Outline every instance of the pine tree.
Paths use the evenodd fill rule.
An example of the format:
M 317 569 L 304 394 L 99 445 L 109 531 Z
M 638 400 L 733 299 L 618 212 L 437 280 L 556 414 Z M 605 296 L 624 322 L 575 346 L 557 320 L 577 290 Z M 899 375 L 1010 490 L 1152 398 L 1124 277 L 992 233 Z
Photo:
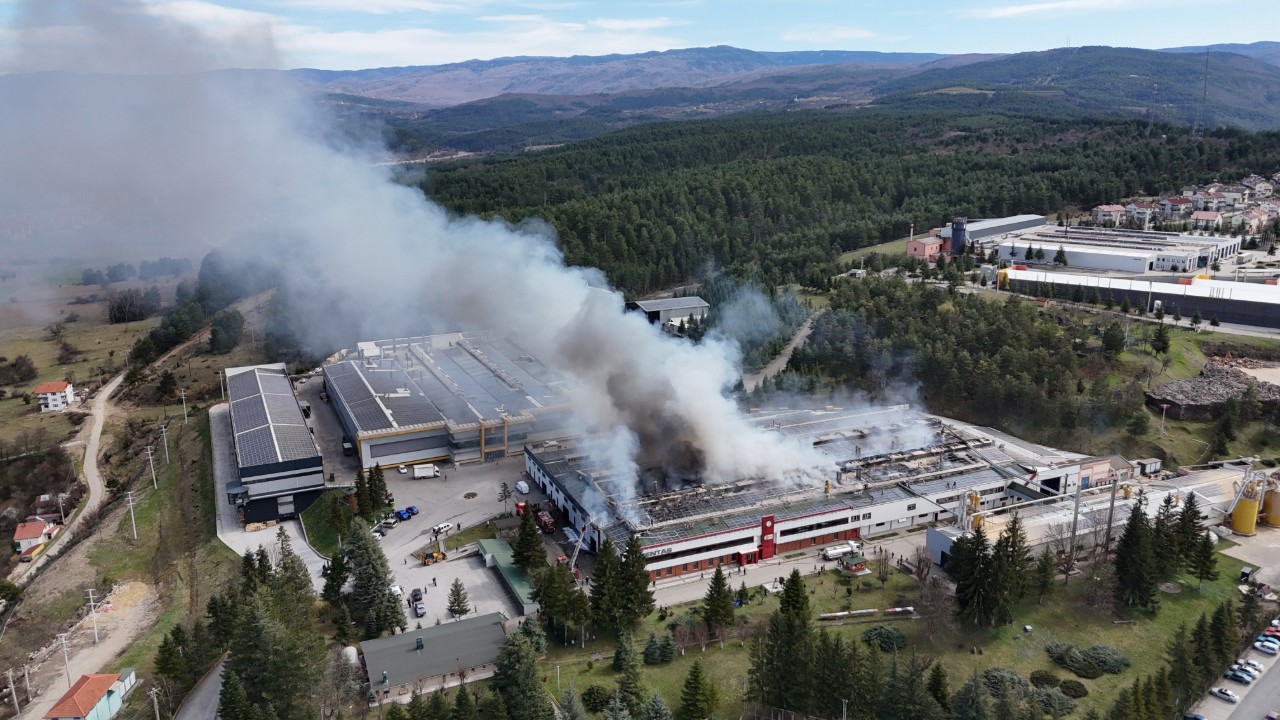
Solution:
M 937 702 L 944 713 L 950 713 L 952 708 L 951 693 L 945 669 L 940 661 L 934 661 L 932 665 L 928 678 L 926 687 L 928 692 Z
M 1217 567 L 1217 556 L 1213 542 L 1208 533 L 1202 533 L 1195 549 L 1195 553 L 1191 563 L 1191 574 L 1199 580 L 1198 587 L 1202 587 L 1205 580 L 1214 581 L 1220 576 Z
M 322 592 L 322 596 L 332 607 L 340 603 L 343 590 L 350 576 L 350 569 L 344 552 L 337 552 L 329 563 L 325 577 L 325 581 Z
M 533 618 L 526 618 L 520 625 L 520 631 L 529 641 L 531 646 L 534 651 L 536 656 L 541 657 L 545 656 L 547 649 L 547 637 L 540 624 Z
M 451 713 L 452 709 L 446 697 L 442 691 L 438 690 L 431 694 L 427 704 L 427 708 L 426 713 L 428 720 L 448 720 Z
M 245 596 L 252 595 L 258 587 L 259 577 L 256 562 L 256 554 L 251 550 L 246 549 L 242 557 L 241 570 L 241 594 Z
M 1151 539 L 1153 548 L 1177 548 L 1177 518 L 1172 495 L 1167 493 L 1151 525 Z M 1176 552 L 1153 552 L 1154 566 L 1156 577 L 1160 580 L 1167 581 L 1173 579 L 1181 569 L 1181 556 Z
M 173 631 L 165 635 L 159 647 L 154 660 L 155 669 L 158 674 L 182 685 L 191 673 L 184 656 L 184 649 L 175 640 Z M 175 630 L 181 626 L 175 626 Z
M 1154 550 L 1151 543 L 1150 532 L 1146 516 L 1140 503 L 1134 506 L 1129 519 L 1117 545 L 1114 563 L 1116 572 L 1116 600 L 1131 607 L 1149 607 L 1155 603 L 1157 579 L 1154 564 Z
M 464 685 L 458 688 L 455 695 L 453 707 L 450 716 L 450 720 L 479 720 L 478 712 L 475 701 L 470 692 L 468 692 L 466 686 Z
M 622 701 L 620 695 L 615 694 L 612 698 L 603 715 L 604 720 L 631 720 L 632 716 L 630 712 Z
M 702 617 L 709 629 L 716 633 L 732 626 L 735 620 L 735 615 L 732 592 L 729 587 L 726 577 L 721 567 L 717 565 L 703 600 L 702 607 Z
M 1193 653 L 1186 624 L 1182 623 L 1171 640 L 1167 650 L 1168 672 L 1169 681 L 1175 692 L 1174 702 L 1178 708 L 1184 708 L 1193 696 L 1190 691 L 1198 684 L 1198 672 L 1193 661 Z
M 1034 574 L 1034 583 L 1039 603 L 1043 603 L 1044 599 L 1052 594 L 1055 585 L 1056 569 L 1053 555 L 1047 546 L 1037 558 Z
M 987 696 L 987 690 L 981 682 L 975 669 L 969 680 L 964 683 L 954 696 L 951 720 L 990 720 L 991 713 Z
M 496 669 L 493 681 L 494 688 L 501 694 L 511 720 L 552 720 L 553 714 L 544 692 L 537 672 L 536 658 L 527 638 L 518 633 L 513 633 L 507 639 L 496 661 Z
M 926 688 L 924 677 L 924 669 L 918 657 L 913 655 L 904 668 L 895 657 L 886 683 L 884 693 L 880 701 L 879 717 L 883 720 L 941 720 L 944 716 L 942 709 Z
M 1065 267 L 1069 264 L 1064 246 L 1059 246 L 1054 258 L 1054 263 L 1061 266 Z
M 277 545 L 278 559 L 277 566 L 269 582 L 269 586 L 276 606 L 291 608 L 305 616 L 314 605 L 316 598 L 310 573 L 305 564 L 293 550 L 289 536 L 281 525 L 277 533 Z
M 669 632 L 663 638 L 660 645 L 660 654 L 661 662 L 666 663 L 674 661 L 676 654 L 676 648 L 673 637 Z
M 335 642 L 344 646 L 350 644 L 354 638 L 355 628 L 348 608 L 345 603 L 338 603 L 334 618 L 335 630 Z
M 654 693 L 645 704 L 640 715 L 640 720 L 675 720 L 672 712 L 660 695 Z
M 1211 618 L 1210 625 L 1210 633 L 1214 650 L 1220 667 L 1228 665 L 1234 658 L 1236 654 L 1237 636 L 1234 620 L 1234 611 L 1229 602 L 1225 601 L 1218 605 Z
M 365 617 L 366 634 L 376 637 L 395 628 L 407 627 L 403 604 L 390 590 L 393 580 L 389 565 L 380 545 L 374 540 L 367 527 L 361 520 L 352 524 L 350 540 L 348 545 L 353 563 L 352 588 L 349 601 L 354 609 Z
M 638 718 L 645 702 L 646 691 L 641 678 L 640 662 L 633 650 L 626 655 L 618 682 L 618 689 L 615 697 L 619 699 L 630 715 Z M 630 645 L 630 637 L 628 636 L 626 644 Z
M 627 625 L 624 621 L 624 601 L 622 595 L 622 583 L 620 562 L 611 539 L 605 538 L 597 555 L 596 564 L 591 583 L 590 596 L 593 617 L 596 623 L 607 630 L 616 631 L 622 630 Z
M 1171 342 L 1167 326 L 1160 324 L 1156 329 L 1150 344 L 1153 351 L 1158 354 L 1168 353 L 1171 346 Z
M 715 691 L 710 681 L 706 677 L 700 660 L 695 660 L 687 675 L 681 691 L 681 704 L 676 715 L 679 720 L 705 720 L 709 718 L 714 707 Z
M 643 653 L 643 660 L 644 664 L 660 664 L 662 661 L 662 650 L 656 632 L 651 632 L 648 637 Z
M 469 613 L 471 609 L 469 598 L 464 586 L 460 578 L 455 578 L 451 585 L 448 597 L 447 606 L 448 611 L 456 618 L 462 617 Z
M 397 703 L 392 703 L 385 710 L 382 720 L 411 720 L 409 713 L 407 708 Z
M 362 468 L 357 470 L 354 487 L 357 504 L 357 514 L 367 520 L 371 520 L 374 512 L 374 506 L 372 496 L 367 478 Z
M 612 669 L 616 672 L 621 672 L 633 662 L 635 658 L 635 649 L 630 634 L 624 631 L 618 635 L 612 662 Z
M 384 472 L 381 466 L 376 465 L 369 471 L 367 483 L 371 506 L 370 511 L 376 513 L 376 511 L 386 505 L 387 486 L 385 479 Z
M 1018 512 L 1014 511 L 1002 534 L 1007 536 L 1008 540 L 1005 547 L 1005 553 L 1010 574 L 1007 583 L 1015 600 L 1022 600 L 1031 588 L 1030 580 L 1034 562 L 1029 551 L 1027 535 Z
M 516 564 L 531 575 L 547 564 L 546 559 L 546 553 L 541 532 L 536 524 L 533 510 L 527 507 L 521 517 L 517 536 L 513 548 L 513 558 Z
M 1108 715 L 1108 720 L 1132 720 L 1137 717 L 1142 717 L 1135 714 L 1135 709 L 1131 692 L 1128 688 L 1122 688 L 1117 694 Z
M 960 575 L 952 575 L 956 582 L 957 615 L 961 620 L 974 625 L 989 625 L 995 613 L 996 590 L 993 586 L 996 580 L 993 576 L 992 552 L 983 529 L 979 526 L 963 545 L 962 557 L 957 557 L 953 551 L 952 564 Z
M 1238 611 L 1238 622 L 1241 635 L 1246 638 L 1253 635 L 1259 624 L 1262 610 L 1258 596 L 1255 592 L 1251 591 L 1243 595 Z
M 1219 669 L 1216 652 L 1213 647 L 1209 618 L 1206 614 L 1201 614 L 1191 634 L 1192 657 L 1198 675 L 1196 687 L 1202 688 L 1216 678 Z
M 570 682 L 561 702 L 561 708 L 562 720 L 589 720 L 589 717 L 572 682 Z
M 621 556 L 619 586 L 620 595 L 623 599 L 623 611 L 620 618 L 622 624 L 627 627 L 633 626 L 654 611 L 655 603 L 651 588 L 651 578 L 647 568 L 642 546 L 638 536 L 631 535 L 628 539 Z
M 479 704 L 479 712 L 480 720 L 511 720 L 506 707 L 505 702 L 500 694 L 495 692 L 487 692 Z
M 1152 718 L 1169 718 L 1174 716 L 1178 709 L 1175 705 L 1174 691 L 1169 679 L 1169 672 L 1165 669 L 1161 669 L 1154 678 L 1153 686 L 1154 690 L 1153 696 L 1149 702 Z
M 222 685 L 219 696 L 218 715 L 219 720 L 248 720 L 250 705 L 245 689 L 238 676 L 233 672 L 224 671 Z
M 1200 531 L 1200 523 L 1203 517 L 1199 509 L 1196 493 L 1188 493 L 1178 515 L 1176 526 L 1177 550 L 1181 558 L 1181 566 L 1188 567 L 1192 565 L 1199 539 Z

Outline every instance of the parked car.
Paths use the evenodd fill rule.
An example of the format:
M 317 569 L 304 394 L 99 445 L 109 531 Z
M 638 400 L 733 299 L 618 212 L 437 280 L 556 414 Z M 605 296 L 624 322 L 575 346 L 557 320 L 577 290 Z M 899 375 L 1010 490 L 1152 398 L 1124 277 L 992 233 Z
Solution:
M 379 529 L 375 529 L 372 533 L 372 535 L 376 540 L 381 541 L 385 536 L 383 532 Z
M 408 467 L 404 464 L 400 464 L 397 469 L 397 472 L 401 474 L 408 474 Z
M 437 535 L 445 533 L 452 529 L 454 527 L 452 523 L 448 522 L 444 522 L 437 525 L 432 528 L 432 532 Z
M 381 522 L 381 526 L 385 531 L 393 528 L 398 525 L 399 521 L 393 514 L 391 517 L 385 519 Z
M 1263 635 L 1256 638 L 1256 641 L 1274 645 L 1280 648 L 1280 638 L 1271 637 Z
M 417 602 L 414 606 L 415 617 L 420 618 L 424 617 L 426 613 L 425 606 L 423 602 Z
M 391 585 L 389 589 L 392 593 L 398 597 L 404 597 L 404 593 L 402 588 L 398 585 Z
M 406 510 L 395 510 L 395 514 L 399 521 L 405 521 L 409 520 L 413 516 Z
M 1253 682 L 1253 678 L 1239 671 L 1229 671 L 1223 675 L 1224 678 L 1241 684 L 1248 685 Z
M 1280 651 L 1273 645 L 1269 643 L 1259 642 L 1255 642 L 1253 646 L 1254 649 L 1265 654 L 1271 655 L 1275 655 Z
M 1244 665 L 1253 669 L 1260 673 L 1266 669 L 1259 663 L 1251 659 L 1243 660 L 1240 664 Z
M 421 588 L 414 587 L 411 593 L 411 602 L 418 603 L 423 601 L 423 593 Z
M 1229 703 L 1238 703 L 1239 699 L 1238 695 L 1232 691 L 1223 687 L 1216 687 L 1210 690 L 1210 694 Z
M 1208 720 L 1204 716 L 1197 713 L 1188 712 L 1183 716 L 1183 720 Z
M 529 486 L 527 482 L 523 480 L 520 480 L 516 482 L 514 487 L 517 493 L 522 494 L 529 494 L 530 490 Z
M 1248 676 L 1253 680 L 1257 680 L 1261 673 L 1256 669 L 1240 663 L 1235 663 L 1228 670 L 1228 672 L 1239 672 Z
M 414 505 L 409 505 L 405 509 L 411 516 L 415 516 L 419 514 L 419 508 Z
M 1265 720 L 1280 720 L 1280 711 L 1273 711 L 1268 712 L 1266 716 Z

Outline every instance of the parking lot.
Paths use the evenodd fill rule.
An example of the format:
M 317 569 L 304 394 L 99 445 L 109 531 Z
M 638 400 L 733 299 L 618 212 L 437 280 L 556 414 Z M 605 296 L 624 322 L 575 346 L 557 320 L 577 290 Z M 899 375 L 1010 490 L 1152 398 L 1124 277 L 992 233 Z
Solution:
M 1221 677 L 1215 682 L 1214 687 L 1225 687 L 1240 697 L 1239 704 L 1233 704 L 1213 696 L 1207 696 L 1192 708 L 1192 712 L 1199 713 L 1208 720 L 1262 720 L 1272 709 L 1280 709 L 1280 683 L 1276 683 L 1271 676 L 1276 671 L 1272 669 L 1276 662 L 1276 657 L 1251 649 L 1242 655 L 1241 659 L 1255 660 L 1265 669 L 1259 679 L 1247 686 Z

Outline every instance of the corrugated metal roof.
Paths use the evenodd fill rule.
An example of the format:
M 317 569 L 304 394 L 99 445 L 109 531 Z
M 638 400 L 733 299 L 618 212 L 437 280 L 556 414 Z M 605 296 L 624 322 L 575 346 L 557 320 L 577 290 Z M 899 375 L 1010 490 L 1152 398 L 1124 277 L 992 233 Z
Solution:
M 704 300 L 695 296 L 685 297 L 635 301 L 630 304 L 647 312 L 654 312 L 681 309 L 709 308 L 709 304 Z
M 504 616 L 499 612 L 432 626 L 419 630 L 410 630 L 398 635 L 362 642 L 360 646 L 365 662 L 371 689 L 375 691 L 382 687 L 397 687 L 440 676 L 493 663 L 506 639 L 506 634 L 503 626 Z M 423 643 L 423 650 L 416 649 L 419 637 Z M 383 672 L 388 681 L 383 683 Z

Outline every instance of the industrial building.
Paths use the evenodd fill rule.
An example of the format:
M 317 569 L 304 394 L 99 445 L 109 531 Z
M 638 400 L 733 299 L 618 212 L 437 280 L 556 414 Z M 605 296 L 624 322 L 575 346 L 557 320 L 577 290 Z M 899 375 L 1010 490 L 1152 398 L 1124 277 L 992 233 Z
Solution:
M 1215 280 L 1202 276 L 1179 279 L 1177 283 L 1126 279 L 1105 276 L 1017 269 L 1001 270 L 1010 290 L 1031 294 L 1040 286 L 1052 287 L 1055 298 L 1071 297 L 1075 287 L 1081 287 L 1087 298 L 1096 290 L 1118 302 L 1126 297 L 1131 305 L 1152 313 L 1159 306 L 1167 316 L 1179 313 L 1188 319 L 1198 312 L 1206 321 L 1215 318 L 1220 322 L 1265 327 L 1280 328 L 1280 286 L 1260 283 L 1249 283 Z
M 1190 272 L 1240 253 L 1241 238 L 1184 235 L 1179 233 L 1105 228 L 1045 226 L 1036 229 L 1009 234 L 992 243 L 977 243 L 981 253 L 988 254 L 994 247 L 1001 259 L 1014 263 L 1053 263 L 1060 247 L 1065 253 L 1068 266 L 1139 274 L 1154 271 Z M 1028 249 L 1034 257 L 1028 258 Z M 1034 258 L 1039 250 L 1039 259 Z
M 963 218 L 955 218 L 950 225 L 939 230 L 939 236 L 945 240 L 949 247 L 952 255 L 961 255 L 967 246 L 980 244 L 1013 232 L 1044 226 L 1046 220 L 1044 216 L 1027 214 L 994 219 L 970 220 Z
M 606 535 L 619 547 L 632 535 L 639 536 L 653 579 L 701 571 L 723 564 L 747 565 L 801 549 L 928 524 L 958 516 L 969 510 L 995 510 L 1019 502 L 1072 494 L 1079 487 L 1096 487 L 1130 480 L 1134 467 L 1121 458 L 1091 458 L 1027 443 L 994 430 L 921 414 L 906 405 L 864 410 L 780 411 L 757 414 L 752 419 L 761 426 L 811 445 L 829 460 L 822 468 L 800 468 L 784 477 L 748 478 L 721 484 L 686 482 L 668 488 L 669 480 L 644 473 L 636 479 L 594 459 L 589 450 L 591 438 L 574 438 L 525 447 L 525 472 L 549 497 L 571 527 L 579 531 L 586 550 L 596 551 Z
M 501 613 L 490 613 L 385 637 L 362 642 L 359 647 L 369 691 L 375 702 L 408 702 L 412 696 L 491 677 L 496 672 L 496 660 L 507 636 L 505 624 L 508 619 Z
M 705 319 L 710 307 L 706 301 L 697 296 L 682 297 L 634 301 L 626 303 L 626 310 L 643 313 L 651 324 L 655 324 L 667 329 L 693 319 L 700 321 Z
M 566 381 L 510 341 L 481 333 L 454 333 L 358 343 L 356 355 L 323 367 L 324 387 L 336 415 L 364 468 L 442 461 L 464 464 L 517 454 L 526 442 L 538 442 L 561 434 L 569 412 Z
M 289 518 L 299 515 L 315 501 L 324 489 L 324 474 L 321 454 L 307 425 L 285 366 L 278 364 L 228 368 L 224 372 L 230 412 L 237 477 L 226 489 L 228 500 L 240 508 L 245 523 L 258 523 Z

